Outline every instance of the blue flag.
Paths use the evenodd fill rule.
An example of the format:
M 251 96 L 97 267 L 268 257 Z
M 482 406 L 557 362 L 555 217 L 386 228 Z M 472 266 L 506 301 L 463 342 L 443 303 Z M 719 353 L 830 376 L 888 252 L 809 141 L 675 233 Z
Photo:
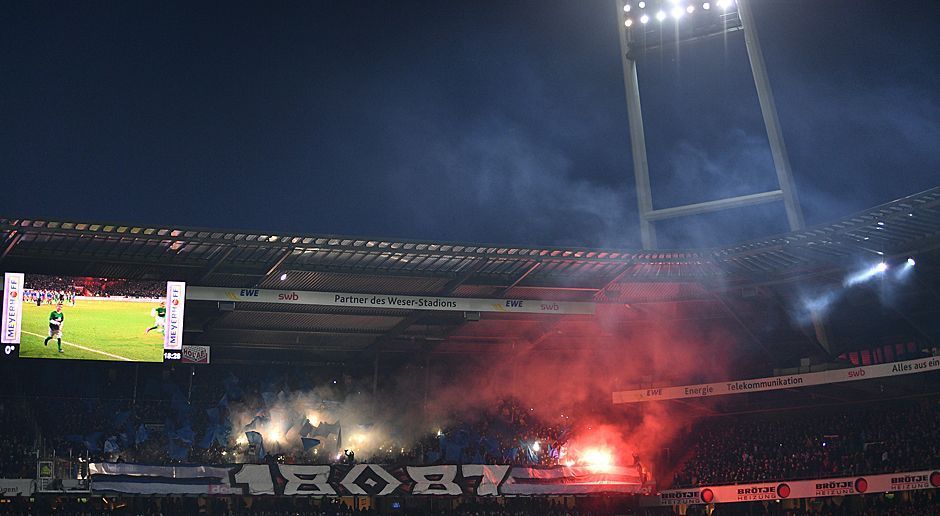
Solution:
M 100 448 L 99 444 L 102 436 L 102 432 L 94 432 L 87 435 L 83 441 L 86 447 L 89 452 L 97 452 Z
M 229 440 L 230 430 L 229 426 L 219 426 L 215 434 L 216 442 L 219 446 L 226 446 Z
M 322 422 L 316 427 L 312 430 L 311 435 L 316 436 L 321 436 L 325 437 L 334 434 L 341 434 L 341 427 L 339 421 L 331 424 Z
M 186 424 L 178 429 L 176 433 L 177 438 L 183 442 L 187 444 L 192 444 L 195 438 L 195 432 L 187 422 Z
M 305 451 L 308 451 L 313 448 L 320 444 L 321 441 L 317 439 L 308 437 L 301 437 L 302 444 Z
M 308 437 L 314 428 L 308 419 L 306 419 L 302 425 L 299 430 L 299 434 L 303 437 Z
M 116 436 L 113 436 L 105 440 L 104 444 L 103 449 L 105 453 L 117 453 L 121 450 L 118 444 L 118 440 Z
M 260 426 L 258 425 L 262 426 L 270 420 L 262 415 L 257 416 L 243 428 L 246 430 L 254 430 Z
M 492 437 L 483 437 L 481 440 L 481 444 L 483 445 L 485 450 L 491 454 L 497 454 L 499 451 L 499 444 L 498 440 Z
M 283 431 L 285 434 L 289 432 L 291 428 L 296 426 L 299 428 L 306 420 L 305 416 L 299 413 L 292 408 L 289 408 L 287 414 L 286 419 L 287 423 Z
M 230 430 L 228 421 L 220 422 L 217 416 L 214 420 L 210 413 L 210 422 L 207 426 L 202 438 L 197 445 L 201 448 L 206 449 L 212 446 L 213 443 L 217 443 L 221 446 L 223 446 L 227 443 Z M 217 409 L 208 409 L 212 411 Z
M 167 452 L 170 457 L 175 460 L 186 460 L 188 456 L 189 449 L 185 446 L 180 444 L 174 439 L 170 439 L 167 443 Z
M 115 428 L 123 428 L 130 418 L 131 416 L 131 411 L 121 411 L 114 416 L 113 421 Z
M 245 433 L 247 439 L 249 444 L 253 444 L 258 446 L 258 457 L 262 459 L 267 455 L 264 450 L 263 439 L 262 435 L 258 432 L 254 431 L 250 431 Z
M 201 439 L 195 444 L 201 449 L 208 449 L 216 439 L 215 431 L 214 427 L 209 427 L 206 431 Z
M 139 445 L 144 442 L 149 438 L 149 433 L 145 425 L 141 424 L 138 428 L 135 437 L 135 444 Z
M 239 385 L 239 379 L 233 374 L 229 372 L 229 375 L 223 382 L 225 388 L 226 400 L 226 405 L 228 400 L 229 399 L 236 400 L 241 400 L 242 396 L 242 391 Z

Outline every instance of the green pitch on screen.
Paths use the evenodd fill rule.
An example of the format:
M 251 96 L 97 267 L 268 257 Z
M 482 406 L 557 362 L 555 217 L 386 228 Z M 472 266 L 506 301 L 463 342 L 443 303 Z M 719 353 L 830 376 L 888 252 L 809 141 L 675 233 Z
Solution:
M 155 325 L 151 312 L 159 303 L 78 299 L 74 307 L 67 303 L 63 305 L 64 322 L 63 327 L 63 353 L 58 352 L 55 337 L 46 346 L 42 343 L 48 335 L 50 312 L 55 311 L 55 305 L 37 306 L 33 303 L 23 303 L 23 321 L 19 356 L 29 358 L 42 358 L 119 361 L 125 359 L 133 361 L 163 362 L 163 334 L 155 330 L 145 334 L 145 330 Z

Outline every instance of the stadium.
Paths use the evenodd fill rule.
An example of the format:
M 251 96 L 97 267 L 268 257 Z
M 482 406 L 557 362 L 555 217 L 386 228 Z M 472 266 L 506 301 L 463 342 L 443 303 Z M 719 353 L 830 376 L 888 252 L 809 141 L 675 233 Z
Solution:
M 183 280 L 188 285 L 182 357 L 161 362 L 27 360 L 7 351 L 3 365 L 3 467 L 4 511 L 13 512 L 27 504 L 66 511 L 94 510 L 280 514 L 370 511 L 380 514 L 496 513 L 665 514 L 715 507 L 722 513 L 806 511 L 924 513 L 935 507 L 938 398 L 937 242 L 940 237 L 940 189 L 928 190 L 823 226 L 723 248 L 671 252 L 486 246 L 477 244 L 252 233 L 222 230 L 25 219 L 1 219 L 4 269 L 54 277 L 121 278 L 133 286 Z M 810 315 L 820 297 L 827 300 L 824 330 L 815 327 Z M 883 269 L 855 282 L 849 280 L 872 267 Z
M 903 53 L 882 53 L 845 25 L 839 42 L 812 38 L 833 20 L 871 22 L 872 6 L 819 4 L 819 13 L 792 15 L 809 4 L 731 0 L 606 0 L 606 14 L 589 2 L 457 4 L 251 3 L 224 7 L 130 3 L 101 6 L 25 4 L 0 24 L 13 81 L 0 85 L 0 112 L 13 116 L 0 143 L 0 168 L 17 176 L 0 212 L 3 319 L 0 343 L 0 515 L 313 515 L 488 516 L 940 514 L 940 186 L 936 186 L 936 98 L 924 93 L 922 38 L 904 38 L 930 20 L 925 8 L 894 5 L 906 26 L 886 18 L 881 39 Z M 751 6 L 772 20 L 769 40 L 787 41 L 774 82 L 789 92 L 775 99 Z M 860 73 L 889 62 L 891 74 Z

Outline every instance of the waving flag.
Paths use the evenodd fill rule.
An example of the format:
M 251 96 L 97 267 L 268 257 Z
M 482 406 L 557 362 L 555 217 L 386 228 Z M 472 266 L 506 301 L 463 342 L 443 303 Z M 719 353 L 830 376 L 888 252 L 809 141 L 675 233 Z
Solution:
M 247 439 L 249 443 L 258 446 L 258 455 L 259 459 L 263 459 L 266 455 L 264 448 L 263 439 L 262 435 L 256 431 L 250 431 L 245 433 Z
M 121 450 L 118 444 L 118 440 L 116 436 L 109 437 L 111 438 L 106 439 L 104 443 L 103 450 L 106 453 L 117 453 Z
M 149 437 L 149 433 L 145 425 L 141 424 L 138 428 L 135 437 L 135 444 L 139 445 L 146 441 Z
M 303 437 L 307 437 L 313 432 L 315 427 L 310 423 L 309 419 L 305 419 L 302 425 L 299 430 L 299 434 Z

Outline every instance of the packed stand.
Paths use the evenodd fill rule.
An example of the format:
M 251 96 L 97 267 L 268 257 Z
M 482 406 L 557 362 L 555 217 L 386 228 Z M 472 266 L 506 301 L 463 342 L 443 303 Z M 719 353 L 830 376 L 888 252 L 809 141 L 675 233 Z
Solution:
M 38 496 L 31 499 L 23 497 L 0 503 L 0 514 L 53 514 L 66 515 L 121 514 L 145 515 L 198 514 L 224 516 L 258 515 L 263 516 L 343 516 L 351 515 L 474 516 L 596 516 L 629 513 L 633 500 L 625 497 L 592 497 L 588 498 L 534 497 L 500 498 L 450 497 L 442 499 L 402 497 L 359 499 L 346 498 L 282 497 L 214 496 L 208 497 L 72 497 Z
M 25 286 L 28 294 L 41 293 L 43 302 L 73 302 L 75 295 L 90 297 L 109 297 L 114 296 L 144 298 L 161 298 L 166 296 L 166 283 L 157 281 L 117 279 L 82 277 L 65 277 L 38 275 L 30 274 L 25 277 Z
M 885 402 L 847 407 L 769 415 L 728 416 L 705 420 L 693 431 L 698 441 L 693 444 L 692 454 L 674 477 L 673 486 L 683 487 L 846 476 L 920 470 L 937 467 L 940 454 L 940 397 L 908 401 Z
M 221 496 L 201 497 L 147 497 L 41 496 L 0 499 L 0 515 L 17 515 L 54 514 L 69 516 L 106 514 L 131 515 L 203 514 L 209 516 L 345 516 L 349 515 L 474 516 L 600 516 L 616 514 L 637 514 L 641 516 L 664 516 L 678 514 L 678 507 L 643 508 L 638 506 L 637 500 L 627 497 L 596 496 L 592 497 L 527 497 L 505 498 L 450 497 L 441 499 L 417 498 L 376 498 L 368 501 L 376 505 L 370 506 L 362 499 L 359 508 L 355 507 L 355 500 L 334 498 Z M 772 501 L 689 506 L 684 513 L 688 515 L 737 516 L 777 515 L 868 516 L 940 515 L 940 497 L 935 489 L 904 493 L 793 500 L 782 503 Z
M 140 364 L 130 367 L 102 362 L 80 363 L 20 363 L 9 371 L 20 392 L 14 399 L 28 400 L 34 412 L 44 456 L 69 457 L 84 463 L 106 461 L 158 464 L 193 463 L 211 464 L 276 461 L 291 464 L 323 464 L 341 462 L 367 462 L 387 464 L 495 463 L 550 466 L 565 463 L 565 446 L 571 432 L 570 421 L 561 417 L 549 422 L 515 400 L 507 399 L 471 420 L 452 420 L 437 427 L 428 422 L 424 435 L 409 435 L 387 428 L 409 419 L 401 414 L 354 420 L 344 419 L 352 412 L 371 415 L 371 377 L 361 377 L 333 368 L 184 367 L 161 364 Z M 379 427 L 384 427 L 367 447 L 357 437 Z M 302 436 L 323 441 L 310 450 L 300 446 Z M 246 441 L 246 435 L 256 432 L 262 437 L 257 446 Z M 278 435 L 271 429 L 282 421 Z M 321 414 L 320 422 L 311 413 Z
M 35 475 L 36 461 L 35 433 L 29 417 L 30 412 L 28 404 L 20 400 L 0 399 L 0 428 L 4 429 L 0 435 L 0 478 L 27 478 Z

